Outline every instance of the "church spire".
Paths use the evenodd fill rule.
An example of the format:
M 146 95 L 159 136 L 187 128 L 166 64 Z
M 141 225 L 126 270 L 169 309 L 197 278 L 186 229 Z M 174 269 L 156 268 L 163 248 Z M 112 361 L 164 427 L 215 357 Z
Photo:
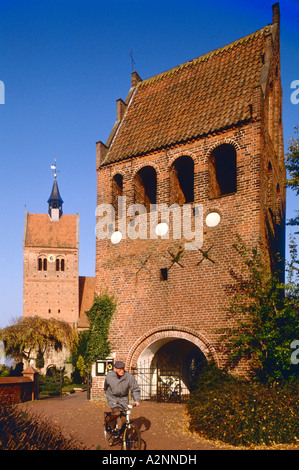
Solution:
M 54 181 L 51 194 L 48 200 L 49 208 L 49 215 L 52 221 L 59 221 L 59 220 L 62 215 L 62 207 L 63 201 L 60 195 L 58 187 L 57 179 L 56 162 L 56 158 L 55 160 L 55 164 L 51 166 L 51 169 L 54 170 Z

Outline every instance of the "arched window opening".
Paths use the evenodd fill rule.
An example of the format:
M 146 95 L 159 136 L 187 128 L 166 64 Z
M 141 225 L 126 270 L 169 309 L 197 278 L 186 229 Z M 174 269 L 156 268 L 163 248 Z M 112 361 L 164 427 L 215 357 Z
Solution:
M 57 258 L 56 261 L 56 271 L 64 271 L 65 269 L 65 260 L 62 258 Z
M 185 203 L 189 203 L 194 202 L 194 163 L 192 158 L 188 156 L 181 156 L 174 162 L 171 169 L 170 178 L 170 202 L 171 204 L 175 203 L 181 205 Z
M 229 144 L 222 144 L 214 149 L 211 154 L 209 163 L 210 189 L 210 197 L 218 197 L 236 192 L 237 188 L 237 174 L 236 151 L 233 145 Z
M 150 166 L 146 166 L 139 170 L 135 178 L 135 203 L 142 204 L 146 207 L 147 212 L 151 211 L 150 210 L 150 205 L 156 204 L 157 190 L 157 177 L 156 172 L 154 168 Z
M 42 256 L 41 255 L 38 259 L 37 268 L 38 266 L 38 271 L 47 271 L 47 258 Z
M 113 177 L 112 184 L 112 204 L 115 210 L 117 210 L 118 206 L 118 197 L 123 195 L 123 177 L 121 174 L 117 174 Z

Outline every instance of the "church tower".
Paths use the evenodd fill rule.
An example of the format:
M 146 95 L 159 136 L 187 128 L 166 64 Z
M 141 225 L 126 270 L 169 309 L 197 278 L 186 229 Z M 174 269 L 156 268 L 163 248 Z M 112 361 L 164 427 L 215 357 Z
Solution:
M 75 215 L 63 214 L 62 206 L 63 202 L 58 187 L 56 169 L 55 165 L 54 181 L 51 194 L 48 200 L 48 214 L 35 214 L 26 212 L 25 219 L 23 246 L 23 317 L 36 315 L 46 318 L 55 318 L 66 321 L 72 324 L 77 323 L 79 312 L 79 274 L 78 270 L 79 258 L 79 214 Z

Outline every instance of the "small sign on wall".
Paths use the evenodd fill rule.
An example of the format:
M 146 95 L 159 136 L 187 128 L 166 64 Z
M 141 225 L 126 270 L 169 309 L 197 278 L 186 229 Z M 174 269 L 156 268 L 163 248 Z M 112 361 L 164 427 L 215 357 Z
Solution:
M 113 370 L 113 359 L 106 359 L 102 360 L 97 360 L 96 363 L 96 374 L 97 376 L 101 376 L 106 375 L 109 371 Z

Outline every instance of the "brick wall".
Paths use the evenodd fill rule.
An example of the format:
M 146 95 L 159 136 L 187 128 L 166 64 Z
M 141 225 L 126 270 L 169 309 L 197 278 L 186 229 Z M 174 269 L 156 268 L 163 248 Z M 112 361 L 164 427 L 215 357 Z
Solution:
M 33 315 L 39 315 L 45 318 L 57 318 L 72 323 L 78 319 L 79 307 L 78 249 L 63 249 L 24 247 L 23 313 L 24 316 Z M 65 265 L 64 271 L 56 271 L 56 262 L 47 262 L 47 270 L 38 270 L 38 259 L 41 255 L 46 258 L 54 253 L 56 257 L 60 257 L 64 259 Z
M 10 405 L 32 400 L 34 392 L 34 383 L 31 379 L 24 377 L 0 377 L 0 399 L 2 403 L 6 403 Z

